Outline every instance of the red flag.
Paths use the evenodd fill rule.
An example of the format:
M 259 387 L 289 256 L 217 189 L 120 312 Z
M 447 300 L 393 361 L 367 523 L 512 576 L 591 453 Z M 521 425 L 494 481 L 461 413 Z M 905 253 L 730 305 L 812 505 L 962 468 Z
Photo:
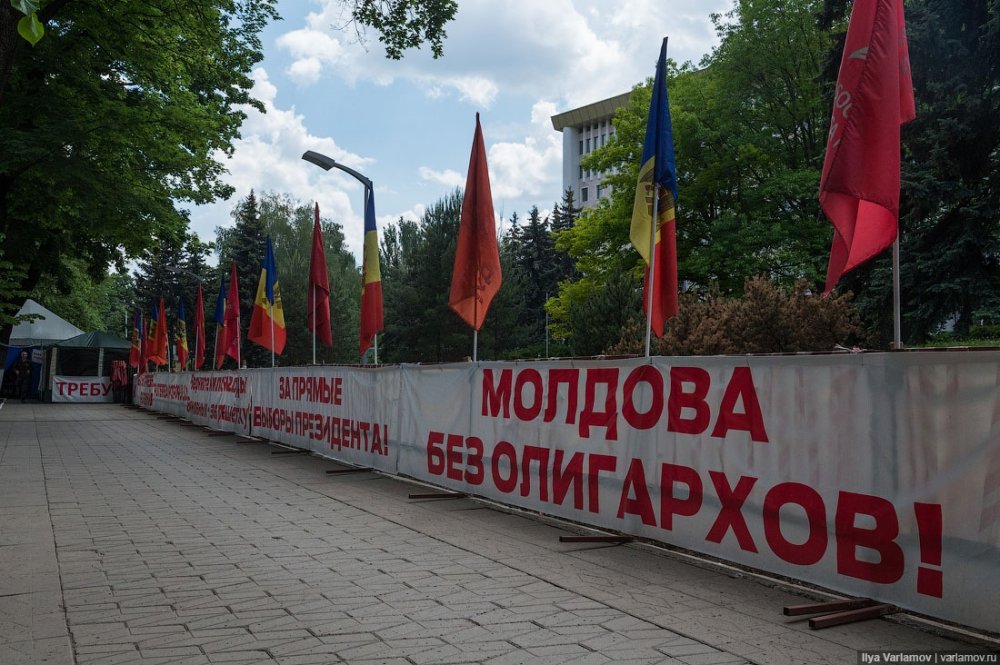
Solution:
M 193 317 L 193 322 L 195 330 L 196 342 L 194 366 L 194 370 L 199 370 L 204 365 L 206 345 L 204 307 L 202 286 L 199 284 L 197 291 L 195 309 Z
M 228 286 L 227 301 L 225 313 L 225 354 L 236 360 L 238 367 L 241 363 L 240 348 L 241 341 L 240 334 L 240 304 L 238 287 L 237 268 L 235 262 L 231 263 L 231 278 Z
M 448 305 L 477 332 L 482 327 L 490 304 L 500 287 L 502 278 L 486 155 L 479 117 L 476 113 L 476 126 L 461 215 L 460 225 Z
M 158 317 L 155 335 L 153 353 L 154 351 L 156 364 L 161 365 L 168 365 L 168 349 L 166 312 L 162 296 L 159 301 Z
M 853 7 L 838 79 L 819 196 L 821 207 L 835 228 L 825 291 L 830 292 L 843 274 L 872 258 L 891 245 L 897 236 L 900 181 L 900 126 L 916 117 L 911 79 L 902 0 L 857 0 Z
M 314 332 L 317 340 L 332 348 L 332 334 L 330 318 L 330 305 L 329 298 L 330 292 L 327 265 L 321 230 L 318 203 L 315 203 L 315 211 L 307 303 L 307 321 L 308 329 Z
M 146 334 L 150 324 L 147 318 L 143 315 L 141 315 L 139 360 L 138 373 L 144 373 L 148 371 L 150 344 Z

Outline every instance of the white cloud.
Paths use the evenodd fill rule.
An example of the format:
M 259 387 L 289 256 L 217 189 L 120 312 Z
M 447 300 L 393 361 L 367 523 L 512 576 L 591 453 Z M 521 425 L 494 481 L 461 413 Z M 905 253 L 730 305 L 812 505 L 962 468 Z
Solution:
M 213 240 L 215 226 L 229 227 L 234 223 L 229 213 L 237 202 L 253 190 L 258 194 L 267 191 L 287 194 L 305 203 L 317 201 L 323 216 L 343 225 L 348 247 L 358 256 L 363 243 L 363 220 L 355 210 L 361 211 L 363 195 L 360 184 L 349 176 L 338 171 L 326 172 L 300 158 L 307 149 L 317 151 L 355 169 L 362 169 L 372 161 L 343 149 L 331 138 L 312 135 L 305 126 L 303 117 L 292 108 L 285 110 L 275 106 L 277 90 L 262 67 L 253 72 L 254 82 L 253 95 L 264 103 L 267 112 L 263 114 L 251 108 L 245 109 L 248 116 L 241 131 L 243 137 L 234 142 L 235 149 L 233 158 L 220 158 L 230 174 L 223 179 L 235 188 L 235 194 L 230 200 L 196 208 L 192 213 L 192 229 L 204 240 Z
M 436 171 L 426 166 L 421 166 L 418 170 L 418 174 L 422 180 L 438 183 L 450 188 L 460 187 L 464 187 L 466 180 L 466 175 L 457 172 L 453 170 Z

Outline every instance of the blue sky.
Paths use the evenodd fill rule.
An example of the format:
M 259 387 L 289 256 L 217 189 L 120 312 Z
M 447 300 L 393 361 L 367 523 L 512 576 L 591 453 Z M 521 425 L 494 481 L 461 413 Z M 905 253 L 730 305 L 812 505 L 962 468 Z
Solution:
M 448 25 L 443 58 L 433 59 L 428 48 L 408 51 L 403 61 L 388 61 L 374 31 L 359 40 L 355 28 L 338 29 L 347 19 L 344 0 L 278 0 L 282 20 L 270 25 L 263 34 L 264 58 L 254 70 L 254 96 L 267 106 L 265 115 L 251 109 L 232 158 L 224 161 L 236 193 L 230 200 L 191 209 L 192 228 L 203 240 L 213 240 L 215 226 L 232 226 L 231 209 L 248 191 L 285 193 L 304 203 L 319 202 L 321 215 L 343 225 L 349 248 L 359 257 L 363 233 L 362 186 L 342 171 L 326 172 L 300 159 L 303 152 L 315 149 L 373 179 L 379 230 L 401 217 L 418 220 L 424 208 L 464 184 L 477 113 L 481 114 L 496 213 L 506 221 L 515 211 L 522 219 L 533 204 L 546 214 L 561 197 L 561 134 L 552 129 L 551 115 L 625 92 L 653 73 L 662 36 L 670 37 L 668 57 L 697 62 L 717 44 L 709 14 L 730 10 L 733 0 L 460 0 L 456 19 Z

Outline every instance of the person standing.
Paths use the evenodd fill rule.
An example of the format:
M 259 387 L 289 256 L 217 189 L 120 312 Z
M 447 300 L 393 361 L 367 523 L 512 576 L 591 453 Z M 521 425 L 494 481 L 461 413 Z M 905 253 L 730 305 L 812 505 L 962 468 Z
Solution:
M 32 365 L 29 359 L 26 351 L 22 351 L 19 358 L 12 367 L 15 375 L 15 384 L 17 388 L 18 395 L 22 403 L 25 403 L 30 393 L 30 388 L 32 369 Z

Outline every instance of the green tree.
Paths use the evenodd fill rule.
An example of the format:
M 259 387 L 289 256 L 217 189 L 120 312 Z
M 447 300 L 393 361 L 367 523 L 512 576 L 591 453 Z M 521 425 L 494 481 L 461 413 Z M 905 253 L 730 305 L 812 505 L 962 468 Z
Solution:
M 230 154 L 244 116 L 241 105 L 263 106 L 250 97 L 252 66 L 261 59 L 260 30 L 276 15 L 272 0 L 249 0 L 237 3 L 219 0 L 181 0 L 168 6 L 134 0 L 95 4 L 51 0 L 38 12 L 47 34 L 34 48 L 9 34 L 10 2 L 0 3 L 4 11 L 0 39 L 0 168 L 0 231 L 3 255 L 22 276 L 17 288 L 29 292 L 70 256 L 81 258 L 94 279 L 102 277 L 110 264 L 122 267 L 128 257 L 138 256 L 163 235 L 182 232 L 188 216 L 178 207 L 185 202 L 204 203 L 230 194 L 230 188 L 222 182 L 222 156 Z

